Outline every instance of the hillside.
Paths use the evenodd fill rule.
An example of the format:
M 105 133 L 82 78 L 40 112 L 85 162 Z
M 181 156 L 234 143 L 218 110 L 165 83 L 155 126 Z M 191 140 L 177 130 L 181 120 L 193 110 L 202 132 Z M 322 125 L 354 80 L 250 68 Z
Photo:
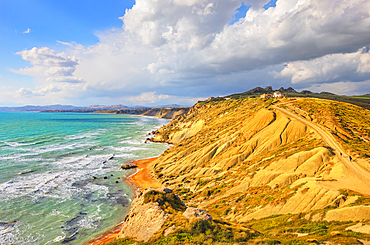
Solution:
M 204 208 L 213 216 L 230 222 L 241 223 L 277 215 L 301 214 L 311 221 L 351 221 L 370 220 L 370 188 L 367 184 L 370 180 L 370 164 L 368 143 L 370 128 L 370 113 L 365 109 L 344 103 L 318 99 L 284 99 L 280 100 L 246 99 L 241 98 L 197 104 L 185 115 L 178 118 L 157 131 L 154 141 L 171 143 L 175 145 L 166 151 L 153 163 L 154 173 L 164 186 L 174 189 L 188 205 Z
M 370 239 L 370 155 L 368 144 L 370 128 L 370 111 L 354 105 L 322 99 L 301 98 L 264 99 L 240 97 L 234 99 L 199 102 L 185 114 L 178 117 L 165 126 L 156 131 L 155 142 L 166 142 L 174 145 L 152 163 L 153 175 L 163 186 L 174 190 L 187 206 L 204 209 L 213 217 L 215 224 L 226 224 L 231 233 L 228 239 L 221 239 L 217 233 L 209 236 L 208 244 L 216 243 L 221 244 L 238 242 L 240 244 L 298 244 L 367 244 Z M 149 244 L 199 244 L 200 234 L 194 235 L 188 230 L 178 228 L 169 239 L 156 234 Z M 238 229 L 251 229 L 256 233 L 240 243 L 233 232 L 238 233 Z M 174 221 L 175 226 L 182 226 Z

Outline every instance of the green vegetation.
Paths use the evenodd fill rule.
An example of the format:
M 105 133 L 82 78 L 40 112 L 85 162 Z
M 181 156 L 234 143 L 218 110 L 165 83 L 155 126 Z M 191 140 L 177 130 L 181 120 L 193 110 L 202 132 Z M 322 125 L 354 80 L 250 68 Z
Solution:
M 369 195 L 365 195 L 361 193 L 357 192 L 347 189 L 339 189 L 340 193 L 347 197 L 352 196 L 357 196 L 358 198 L 354 204 L 351 204 L 351 206 L 358 205 L 370 205 L 370 197 Z
M 215 221 L 204 221 L 200 219 L 196 219 L 188 221 L 180 215 L 178 215 L 171 218 L 169 222 L 155 235 L 146 243 L 137 243 L 140 244 L 153 244 L 157 245 L 168 244 L 236 244 L 234 243 L 243 244 L 247 244 L 253 238 L 259 235 L 259 233 L 247 227 L 243 227 L 241 226 L 237 227 L 225 222 Z M 119 239 L 107 244 L 111 245 L 132 244 L 132 239 Z M 172 226 L 176 226 L 177 228 L 174 232 L 166 237 L 161 236 L 164 230 Z
M 193 220 L 189 222 L 179 216 L 175 216 L 150 240 L 146 243 L 140 242 L 136 244 L 147 245 L 174 244 L 272 244 L 306 244 L 323 244 L 327 242 L 344 245 L 361 244 L 360 239 L 366 240 L 370 240 L 370 235 L 355 232 L 345 229 L 348 227 L 356 224 L 356 222 L 333 222 L 321 221 L 315 222 L 304 218 L 305 214 L 294 215 L 289 214 L 285 215 L 277 215 L 258 220 L 254 220 L 242 224 L 238 224 L 217 220 L 210 222 L 199 220 Z M 107 244 L 110 245 L 117 245 L 132 244 L 135 242 L 130 239 L 119 239 Z M 163 231 L 174 224 L 177 228 L 174 232 L 166 237 L 162 236 Z
M 186 207 L 185 206 L 179 198 L 173 193 L 165 193 L 154 190 L 153 190 L 146 192 L 144 195 L 144 203 L 155 202 L 159 203 L 160 207 L 166 212 L 171 214 L 175 213 L 179 211 L 185 211 Z

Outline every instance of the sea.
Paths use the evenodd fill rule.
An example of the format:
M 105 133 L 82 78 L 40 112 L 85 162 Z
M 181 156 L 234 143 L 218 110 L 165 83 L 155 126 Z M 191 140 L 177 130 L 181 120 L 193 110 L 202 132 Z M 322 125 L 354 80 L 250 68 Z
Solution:
M 123 181 L 124 177 L 133 174 L 137 170 L 122 170 L 120 166 L 132 160 L 143 159 L 160 155 L 169 145 L 149 142 L 145 143 L 149 132 L 155 130 L 168 123 L 168 120 L 150 117 L 130 115 L 83 113 L 47 113 L 25 112 L 0 112 L 0 245 L 15 244 L 83 244 L 95 238 L 101 234 L 113 228 L 122 221 L 129 210 L 134 193 L 133 189 Z

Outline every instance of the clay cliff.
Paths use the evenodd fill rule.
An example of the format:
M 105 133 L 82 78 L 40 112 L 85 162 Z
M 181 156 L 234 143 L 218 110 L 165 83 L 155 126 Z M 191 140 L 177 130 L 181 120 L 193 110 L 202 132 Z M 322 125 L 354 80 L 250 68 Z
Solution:
M 190 109 L 191 108 L 175 108 L 165 109 L 161 109 L 157 108 L 159 109 L 131 109 L 119 110 L 114 113 L 119 114 L 129 114 L 138 115 L 151 116 L 161 118 L 169 119 L 173 119 L 180 115 L 186 114 Z
M 183 201 L 186 206 L 197 207 L 206 210 L 216 222 L 227 223 L 231 230 L 239 228 L 251 228 L 256 232 L 243 241 L 249 244 L 277 244 L 281 243 L 294 244 L 324 243 L 331 244 L 363 244 L 370 239 L 370 205 L 370 146 L 370 114 L 368 110 L 346 103 L 316 99 L 302 99 L 288 98 L 278 99 L 242 98 L 198 103 L 185 114 L 177 117 L 167 125 L 156 131 L 154 141 L 174 144 L 152 163 L 153 175 L 165 187 L 172 189 Z M 232 243 L 236 240 L 225 240 L 224 243 Z M 173 234 L 185 234 L 181 230 Z M 157 242 L 160 236 L 157 231 Z

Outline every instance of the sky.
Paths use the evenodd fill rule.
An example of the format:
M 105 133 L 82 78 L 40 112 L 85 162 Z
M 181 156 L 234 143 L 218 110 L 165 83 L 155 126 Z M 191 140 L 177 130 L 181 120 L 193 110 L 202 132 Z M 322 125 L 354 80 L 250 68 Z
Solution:
M 272 85 L 274 89 L 292 87 L 298 90 L 324 91 L 347 95 L 370 94 L 370 1 L 366 0 L 152 0 L 112 0 L 108 1 L 94 0 L 65 0 L 61 1 L 39 0 L 0 0 L 0 106 L 69 104 L 82 106 L 95 104 L 154 105 L 176 104 L 191 105 L 204 98 L 244 92 L 257 86 L 264 87 Z

